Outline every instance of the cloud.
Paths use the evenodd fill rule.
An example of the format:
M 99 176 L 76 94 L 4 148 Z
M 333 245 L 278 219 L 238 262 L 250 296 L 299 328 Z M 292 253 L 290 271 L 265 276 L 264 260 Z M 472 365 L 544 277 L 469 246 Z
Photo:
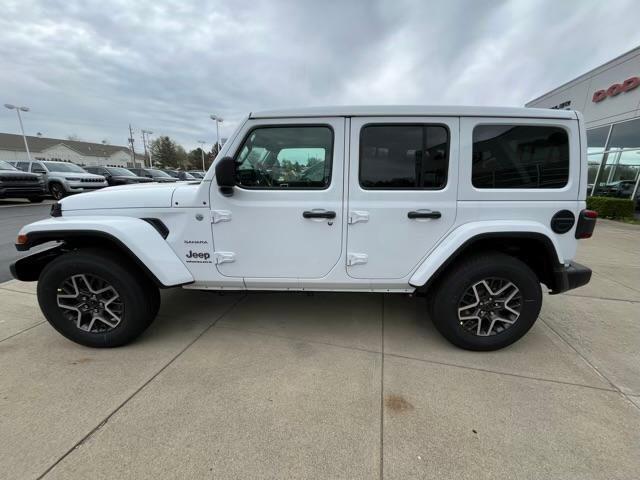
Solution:
M 214 142 L 215 128 L 208 115 L 213 112 L 226 118 L 222 134 L 227 136 L 242 117 L 253 110 L 298 106 L 337 104 L 450 104 L 519 105 L 640 44 L 640 33 L 635 22 L 640 12 L 640 4 L 632 0 L 617 2 L 614 7 L 590 1 L 406 1 L 246 1 L 102 1 L 80 2 L 56 0 L 5 0 L 0 26 L 0 88 L 2 101 L 27 105 L 33 110 L 24 116 L 27 132 L 60 137 L 75 134 L 87 140 L 125 144 L 130 122 L 138 132 L 143 128 L 153 130 L 155 135 L 168 134 L 190 149 L 201 139 Z M 16 132 L 15 120 L 7 110 L 0 117 L 0 131 Z

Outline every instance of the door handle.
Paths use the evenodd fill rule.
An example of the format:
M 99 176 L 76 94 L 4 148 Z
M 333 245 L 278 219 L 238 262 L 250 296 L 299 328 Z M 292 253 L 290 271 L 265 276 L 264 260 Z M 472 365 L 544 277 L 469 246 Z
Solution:
M 408 219 L 438 219 L 442 217 L 441 212 L 437 211 L 409 211 L 407 215 Z
M 307 219 L 312 218 L 317 218 L 334 219 L 336 216 L 336 212 L 334 211 L 316 210 L 318 211 L 304 211 L 303 214 L 303 218 Z

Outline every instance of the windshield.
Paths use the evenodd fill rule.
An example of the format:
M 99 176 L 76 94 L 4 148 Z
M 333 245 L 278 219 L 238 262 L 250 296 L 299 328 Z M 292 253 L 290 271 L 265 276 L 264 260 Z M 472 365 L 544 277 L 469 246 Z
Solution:
M 107 168 L 107 170 L 110 174 L 120 176 L 136 176 L 135 174 L 127 169 L 123 168 L 115 167 L 111 167 Z
M 43 163 L 50 172 L 67 172 L 82 173 L 86 173 L 86 171 L 80 167 L 74 164 L 70 163 L 65 163 L 51 162 L 45 161 L 41 163 Z
M 155 169 L 146 169 L 146 171 L 154 177 L 163 177 L 174 178 L 165 172 Z
M 11 170 L 13 171 L 18 170 L 7 162 L 5 161 L 0 161 L 0 170 Z
M 179 178 L 179 176 L 178 172 L 170 170 L 165 171 L 163 172 L 166 173 L 170 176 L 175 178 Z

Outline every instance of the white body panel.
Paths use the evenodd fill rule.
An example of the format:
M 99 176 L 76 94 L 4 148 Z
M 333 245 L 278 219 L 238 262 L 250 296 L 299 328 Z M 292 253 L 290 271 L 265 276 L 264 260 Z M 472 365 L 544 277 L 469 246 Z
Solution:
M 338 107 L 252 114 L 229 139 L 201 184 L 152 184 L 117 187 L 62 200 L 63 217 L 28 225 L 21 233 L 44 229 L 93 229 L 113 234 L 131 249 L 167 285 L 191 282 L 186 288 L 215 289 L 329 290 L 410 292 L 423 283 L 467 240 L 483 233 L 520 232 L 546 235 L 553 245 L 559 262 L 566 264 L 574 257 L 577 243 L 573 230 L 561 235 L 551 232 L 550 218 L 563 208 L 576 214 L 585 207 L 586 171 L 584 131 L 575 112 L 526 109 L 493 109 L 465 107 Z M 250 129 L 258 125 L 330 125 L 334 132 L 332 176 L 329 187 L 323 190 L 263 190 L 234 187 L 233 196 L 222 196 L 215 179 L 215 164 L 225 156 L 234 156 Z M 472 128 L 478 123 L 493 124 L 501 122 L 560 126 L 568 131 L 570 143 L 570 172 L 568 185 L 560 189 L 528 190 L 479 190 L 471 185 Z M 435 123 L 447 125 L 450 133 L 448 180 L 442 190 L 365 190 L 360 187 L 358 177 L 360 128 L 367 123 Z M 443 215 L 438 219 L 408 220 L 409 210 L 437 210 Z M 315 209 L 336 211 L 335 219 L 303 219 L 302 212 Z M 134 218 L 158 218 L 170 231 L 165 241 L 147 222 Z M 368 218 L 349 224 L 349 216 Z
M 166 184 L 142 183 L 136 184 L 111 187 L 86 193 L 81 196 L 73 196 L 64 198 L 60 202 L 65 210 L 86 210 L 88 207 L 92 209 L 118 209 L 141 208 L 155 207 L 156 208 L 164 207 L 166 208 L 171 207 L 171 201 L 173 192 L 176 188 L 177 184 Z

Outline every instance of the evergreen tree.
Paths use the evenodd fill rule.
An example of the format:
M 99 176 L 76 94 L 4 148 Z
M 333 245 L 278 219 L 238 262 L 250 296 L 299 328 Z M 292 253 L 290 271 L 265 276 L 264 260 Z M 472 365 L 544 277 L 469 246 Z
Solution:
M 167 136 L 160 136 L 152 141 L 150 147 L 153 160 L 155 165 L 161 168 L 178 168 L 180 161 L 178 151 L 178 147 L 174 141 Z

